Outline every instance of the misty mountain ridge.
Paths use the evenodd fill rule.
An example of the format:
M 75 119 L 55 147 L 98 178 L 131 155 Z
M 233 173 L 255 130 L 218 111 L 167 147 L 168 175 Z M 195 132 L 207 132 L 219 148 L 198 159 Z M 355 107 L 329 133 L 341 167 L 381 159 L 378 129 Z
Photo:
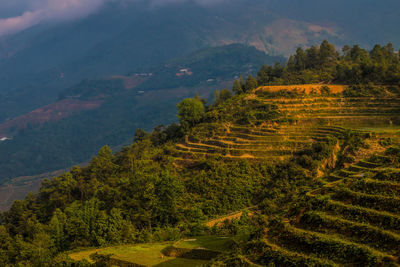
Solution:
M 166 3 L 162 5 L 155 5 L 146 1 L 118 1 L 107 3 L 97 11 L 83 18 L 67 21 L 47 21 L 16 34 L 1 37 L 0 59 L 0 121 L 25 113 L 54 100 L 60 91 L 86 78 L 99 78 L 115 74 L 126 73 L 139 68 L 150 67 L 205 47 L 234 43 L 243 43 L 251 45 L 271 55 L 287 55 L 294 51 L 297 46 L 310 46 L 327 39 L 338 45 L 356 42 L 368 47 L 377 42 L 385 43 L 389 41 L 399 44 L 396 26 L 399 18 L 396 13 L 400 4 L 396 1 L 385 1 L 385 5 L 377 5 L 373 1 L 363 2 L 359 1 L 326 3 L 322 4 L 316 1 L 261 1 L 231 1 L 206 5 L 201 5 L 192 1 Z M 385 28 L 384 34 L 378 29 Z

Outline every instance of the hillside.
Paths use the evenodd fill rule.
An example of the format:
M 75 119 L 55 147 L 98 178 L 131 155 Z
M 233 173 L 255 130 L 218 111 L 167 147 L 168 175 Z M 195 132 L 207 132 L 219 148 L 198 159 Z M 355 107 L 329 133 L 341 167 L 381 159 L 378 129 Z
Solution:
M 266 249 L 267 253 L 261 257 L 260 262 L 274 262 L 279 265 L 283 259 L 288 259 L 290 264 L 301 263 L 314 264 L 328 266 L 347 265 L 378 266 L 396 266 L 400 263 L 399 258 L 399 210 L 398 157 L 399 149 L 387 150 L 386 154 L 376 155 L 359 161 L 337 172 L 323 178 L 325 185 L 320 189 L 308 192 L 303 203 L 299 204 L 296 208 L 297 214 L 285 221 L 272 221 L 267 227 L 265 238 L 260 245 Z
M 105 144 L 110 145 L 114 151 L 131 142 L 134 131 L 139 127 L 149 131 L 159 124 L 168 124 L 175 121 L 175 103 L 186 97 L 192 97 L 196 92 L 210 102 L 214 90 L 231 86 L 231 82 L 240 75 L 255 74 L 262 64 L 281 63 L 299 46 L 304 48 L 319 44 L 324 38 L 340 46 L 346 43 L 359 43 L 370 50 L 375 42 L 393 42 L 391 49 L 397 50 L 400 43 L 397 33 L 399 2 L 394 0 L 386 0 L 384 5 L 371 0 L 321 2 L 317 1 L 269 1 L 229 0 L 219 1 L 189 0 L 178 1 L 138 0 L 95 0 L 104 3 L 99 9 L 78 18 L 67 20 L 44 21 L 15 34 L 0 36 L 0 179 L 1 191 L 9 186 L 18 185 L 17 191 L 26 192 L 31 189 L 36 189 L 41 179 L 36 179 L 34 188 L 29 183 L 30 179 L 88 161 L 93 154 Z M 37 0 L 33 1 L 4 1 L 0 4 L 1 28 L 6 27 L 4 17 L 17 16 L 37 6 L 36 1 L 58 5 L 58 2 Z M 347 84 L 368 83 L 348 79 L 353 73 L 351 66 L 344 64 L 341 69 L 346 76 L 322 81 L 329 84 Z M 303 78 L 282 83 L 277 76 L 276 84 L 306 84 L 323 82 L 313 76 L 302 72 Z M 387 77 L 386 82 L 374 80 L 376 84 L 395 84 L 399 77 Z M 376 76 L 381 77 L 383 73 L 397 73 L 384 67 Z M 75 4 L 83 1 L 68 1 Z M 358 59 L 364 62 L 363 55 Z
M 295 86 L 269 86 L 261 87 L 244 99 L 246 107 L 252 102 L 278 105 L 278 109 L 285 114 L 290 123 L 275 123 L 268 127 L 239 127 L 232 125 L 228 127 L 223 138 L 219 137 L 218 144 L 211 147 L 209 143 L 217 143 L 214 138 L 199 140 L 194 143 L 187 141 L 182 145 L 178 144 L 178 150 L 185 148 L 187 157 L 194 158 L 201 153 L 206 156 L 217 153 L 229 158 L 243 158 L 257 160 L 282 160 L 284 155 L 291 159 L 301 151 L 312 147 L 312 143 L 329 138 L 341 138 L 350 128 L 362 135 L 362 146 L 356 149 L 336 144 L 334 157 L 324 162 L 321 169 L 316 172 L 317 181 L 321 183 L 320 187 L 314 190 L 307 190 L 305 195 L 300 194 L 300 203 L 293 202 L 282 217 L 269 216 L 262 236 L 245 244 L 241 250 L 251 262 L 263 265 L 274 264 L 278 266 L 354 266 L 395 266 L 399 265 L 399 243 L 398 226 L 400 213 L 397 207 L 399 203 L 398 165 L 399 159 L 399 99 L 392 97 L 344 97 L 342 93 L 346 91 L 347 86 L 315 85 L 297 85 Z M 320 88 L 332 88 L 333 95 L 320 94 Z M 270 96 L 282 91 L 293 92 L 288 98 L 278 93 L 275 99 Z M 271 214 L 271 203 L 261 209 L 266 214 Z M 353 155 L 349 157 L 342 155 L 352 149 Z M 335 170 L 326 172 L 326 168 Z M 226 263 L 232 260 L 225 258 Z M 311 166 L 304 161 L 305 166 Z
M 202 122 L 189 131 L 183 142 L 164 142 L 178 133 L 172 126 L 161 132 L 155 131 L 147 137 L 137 133 L 136 143 L 114 156 L 104 147 L 86 168 L 75 168 L 70 172 L 43 184 L 39 195 L 13 205 L 10 211 L 3 215 L 3 221 L 11 233 L 30 235 L 27 223 L 36 225 L 40 221 L 14 221 L 20 216 L 36 217 L 51 227 L 61 227 L 63 234 L 62 241 L 53 245 L 69 248 L 88 245 L 95 246 L 119 240 L 125 242 L 162 241 L 173 233 L 179 238 L 182 234 L 172 228 L 165 233 L 160 229 L 157 237 L 142 236 L 150 220 L 153 226 L 174 225 L 179 221 L 188 223 L 186 234 L 198 234 L 205 230 L 196 229 L 196 222 L 258 203 L 260 211 L 269 215 L 270 226 L 259 225 L 268 229 L 267 239 L 244 241 L 248 261 L 257 264 L 291 262 L 302 262 L 333 265 L 363 261 L 367 266 L 384 262 L 396 262 L 396 223 L 385 220 L 397 216 L 396 193 L 395 170 L 398 158 L 393 149 L 385 152 L 387 145 L 398 146 L 400 127 L 389 123 L 398 117 L 396 99 L 391 99 L 390 108 L 374 113 L 364 112 L 368 101 L 368 109 L 388 104 L 388 98 L 373 98 L 345 97 L 338 90 L 330 95 L 324 95 L 317 91 L 330 85 L 298 85 L 296 90 L 287 88 L 284 92 L 294 94 L 289 97 L 269 95 L 279 92 L 273 87 L 261 87 L 254 91 L 235 97 L 207 112 L 206 118 L 218 118 L 214 123 Z M 106 250 L 126 261 L 136 248 L 121 248 Z M 90 238 L 83 229 L 76 233 L 70 232 L 76 219 L 97 233 Z M 299 214 L 279 222 L 273 215 L 284 207 L 291 210 L 288 214 Z M 282 187 L 276 184 L 281 179 L 288 179 L 288 183 L 301 183 L 301 188 Z M 107 220 L 110 228 L 100 235 L 99 220 Z M 266 188 L 286 191 L 285 195 L 267 193 Z M 149 244 L 149 250 L 165 248 L 169 245 Z M 288 178 L 279 178 L 283 169 L 293 172 Z M 132 224 L 125 210 L 136 210 Z M 333 247 L 346 249 L 339 259 Z M 280 197 L 290 197 L 291 201 L 279 206 Z M 128 229 L 132 227 L 130 236 L 118 236 Z M 315 88 L 309 94 L 303 93 L 303 88 Z M 142 191 L 128 189 L 132 183 Z M 266 197 L 271 199 L 269 204 L 259 200 Z M 316 255 L 315 248 L 327 247 Z M 220 256 L 215 261 L 225 261 L 227 256 Z M 222 252 L 238 253 L 226 247 Z M 331 87 L 346 90 L 347 86 Z M 113 223 L 108 216 L 117 216 Z M 301 103 L 300 113 L 295 105 Z M 91 209 L 90 213 L 77 211 Z M 85 220 L 94 215 L 92 222 Z M 255 252 L 262 248 L 262 255 Z M 272 203 L 276 203 L 278 207 L 272 208 Z M 61 183 L 68 187 L 62 190 Z M 375 235 L 380 237 L 376 244 Z M 340 114 L 336 111 L 340 104 Z M 108 211 L 106 207 L 115 207 Z M 361 211 L 361 215 L 352 215 Z M 118 225 L 110 226 L 118 221 Z
M 132 143 L 114 154 L 107 145 L 84 167 L 77 167 L 55 178 L 44 180 L 38 194 L 28 194 L 25 200 L 15 201 L 9 210 L 1 214 L 0 237 L 0 260 L 3 265 L 48 266 L 75 266 L 135 264 L 162 266 L 195 266 L 201 263 L 211 266 L 399 266 L 399 190 L 398 178 L 400 147 L 400 93 L 398 83 L 393 83 L 396 72 L 386 72 L 381 76 L 374 73 L 382 69 L 374 59 L 359 61 L 355 53 L 373 58 L 374 53 L 360 52 L 358 47 L 351 48 L 354 57 L 336 54 L 334 49 L 324 57 L 328 45 L 325 41 L 320 47 L 306 50 L 303 68 L 298 71 L 293 57 L 286 66 L 263 66 L 256 76 L 234 81 L 233 92 L 223 89 L 215 93 L 213 104 L 207 104 L 200 94 L 180 101 L 177 106 L 179 123 L 157 127 L 151 132 L 137 129 Z M 386 53 L 380 64 L 391 70 L 400 63 L 397 55 L 387 47 L 375 49 Z M 362 71 L 339 72 L 343 65 L 350 65 L 353 70 L 369 70 L 365 77 Z M 310 60 L 313 49 L 319 57 L 317 63 Z M 311 84 L 295 84 L 302 79 L 316 82 Z
M 313 143 L 328 137 L 339 137 L 349 129 L 361 131 L 380 131 L 375 133 L 375 141 L 385 137 L 386 131 L 395 131 L 399 129 L 398 125 L 400 113 L 400 97 L 347 97 L 343 95 L 349 86 L 329 85 L 293 85 L 291 86 L 266 86 L 258 88 L 252 93 L 240 100 L 241 104 L 230 110 L 225 107 L 218 107 L 220 114 L 232 114 L 223 116 L 229 118 L 229 122 L 218 124 L 213 123 L 200 125 L 186 136 L 185 141 L 176 146 L 183 161 L 214 155 L 232 159 L 239 159 L 243 158 L 256 160 L 275 159 L 280 160 L 291 157 L 300 151 L 311 148 Z M 275 117 L 266 124 L 267 117 Z
M 32 176 L 67 168 L 88 161 L 105 143 L 114 148 L 130 143 L 137 128 L 150 130 L 157 125 L 172 123 L 175 119 L 176 103 L 186 97 L 191 97 L 196 93 L 210 100 L 215 89 L 231 86 L 235 76 L 254 74 L 265 63 L 271 64 L 283 58 L 269 56 L 251 47 L 235 44 L 225 46 L 203 49 L 150 69 L 145 72 L 133 72 L 122 75 L 115 75 L 104 79 L 84 80 L 60 92 L 55 102 L 0 124 L 0 138 L 5 136 L 12 139 L 0 143 L 0 150 L 8 153 L 0 153 L 0 183 L 21 176 Z M 176 76 L 182 74 L 181 69 L 190 69 L 191 75 Z

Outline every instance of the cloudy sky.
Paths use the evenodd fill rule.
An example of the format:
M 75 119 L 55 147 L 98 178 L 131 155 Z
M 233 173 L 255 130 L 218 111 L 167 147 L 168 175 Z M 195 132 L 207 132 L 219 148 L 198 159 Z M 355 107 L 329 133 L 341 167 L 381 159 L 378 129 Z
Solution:
M 0 0 L 0 36 L 7 34 L 12 34 L 43 22 L 75 19 L 83 17 L 94 12 L 107 2 L 118 1 L 138 1 L 136 0 Z M 192 1 L 190 0 L 145 0 L 154 5 L 161 5 L 174 2 Z M 224 0 L 192 0 L 200 4 L 206 5 L 222 1 Z
M 0 0 L 1 19 L 0 20 L 0 36 L 6 34 L 11 34 L 25 29 L 35 25 L 44 21 L 73 19 L 85 16 L 95 11 L 104 4 L 104 2 L 109 0 L 12 0 L 14 1 L 6 0 Z

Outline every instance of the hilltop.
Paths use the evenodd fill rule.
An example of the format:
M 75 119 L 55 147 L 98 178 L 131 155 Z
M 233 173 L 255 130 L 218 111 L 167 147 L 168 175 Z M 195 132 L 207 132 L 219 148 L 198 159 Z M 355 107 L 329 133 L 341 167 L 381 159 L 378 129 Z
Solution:
M 345 55 L 339 55 L 329 43 L 323 42 L 320 46 L 307 49 L 302 62 L 300 49 L 285 65 L 263 66 L 256 76 L 234 81 L 233 92 L 227 89 L 216 91 L 213 104 L 209 104 L 200 96 L 184 99 L 177 104 L 179 123 L 157 127 L 151 132 L 137 129 L 132 143 L 114 154 L 108 146 L 103 147 L 86 167 L 77 167 L 53 179 L 43 181 L 39 194 L 31 194 L 21 201 L 15 201 L 10 210 L 2 214 L 0 230 L 2 263 L 41 266 L 67 265 L 89 266 L 93 262 L 100 264 L 164 264 L 172 266 L 206 264 L 210 266 L 255 266 L 259 265 L 312 266 L 336 266 L 351 265 L 374 266 L 399 266 L 399 197 L 400 93 L 398 81 L 399 57 L 388 45 L 369 52 L 354 45 Z M 383 75 L 374 75 L 384 67 Z M 375 54 L 381 54 L 379 64 Z

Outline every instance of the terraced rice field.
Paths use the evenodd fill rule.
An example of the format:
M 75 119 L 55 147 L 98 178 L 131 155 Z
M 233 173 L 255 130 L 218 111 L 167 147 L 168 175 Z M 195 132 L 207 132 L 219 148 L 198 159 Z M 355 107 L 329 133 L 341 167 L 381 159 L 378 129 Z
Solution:
M 363 160 L 325 178 L 326 185 L 321 189 L 309 193 L 307 197 L 310 208 L 300 211 L 298 215 L 285 222 L 272 224 L 268 232 L 264 245 L 267 249 L 268 260 L 278 265 L 282 263 L 282 259 L 289 259 L 285 266 L 292 266 L 296 263 L 302 263 L 310 265 L 327 266 L 400 266 L 400 169 L 390 168 L 390 158 L 383 156 L 375 156 L 367 160 Z
M 368 126 L 383 126 L 388 127 L 399 122 L 400 108 L 400 99 L 396 98 L 372 98 L 368 97 L 362 98 L 351 98 L 339 96 L 335 97 L 307 97 L 296 99 L 264 99 L 265 104 L 276 104 L 280 110 L 286 112 L 286 115 L 299 123 L 316 123 L 327 125 L 333 125 L 345 127 Z
M 323 127 L 311 128 L 293 125 L 284 125 L 273 127 L 257 127 L 233 125 L 225 125 L 225 129 L 221 132 L 215 134 L 204 138 L 200 138 L 193 135 L 187 136 L 185 142 L 176 146 L 177 154 L 183 159 L 192 159 L 204 157 L 217 156 L 232 159 L 241 159 L 245 158 L 254 160 L 271 159 L 281 160 L 286 159 L 293 155 L 297 151 L 311 147 L 312 143 L 319 139 L 340 134 L 344 129 L 336 127 Z
M 253 94 L 246 97 L 245 101 L 252 101 L 256 100 L 267 105 L 276 105 L 280 113 L 284 115 L 288 122 L 277 123 L 262 126 L 229 124 L 223 125 L 214 124 L 203 125 L 197 128 L 197 132 L 186 137 L 185 142 L 177 145 L 175 155 L 180 161 L 197 160 L 202 158 L 215 156 L 229 159 L 278 160 L 287 159 L 298 151 L 310 147 L 312 143 L 329 136 L 340 136 L 347 129 L 370 129 L 379 128 L 381 132 L 391 128 L 395 131 L 400 132 L 400 104 L 400 98 L 380 97 L 345 97 L 341 94 L 347 86 L 335 85 L 328 85 L 332 94 L 327 96 L 318 93 L 324 85 L 297 85 L 295 86 L 275 86 L 261 87 Z M 294 90 L 294 88 L 307 93 L 299 94 L 294 97 L 272 97 L 264 92 L 275 92 L 281 90 Z M 197 134 L 200 132 L 206 132 L 206 134 Z
M 308 94 L 314 91 L 320 93 L 322 87 L 327 86 L 323 84 L 308 84 L 306 85 L 291 85 L 271 86 L 263 86 L 258 88 L 257 91 L 266 91 L 275 92 L 283 90 L 303 90 Z M 331 93 L 341 93 L 348 87 L 345 85 L 328 85 L 329 89 L 330 89 Z

